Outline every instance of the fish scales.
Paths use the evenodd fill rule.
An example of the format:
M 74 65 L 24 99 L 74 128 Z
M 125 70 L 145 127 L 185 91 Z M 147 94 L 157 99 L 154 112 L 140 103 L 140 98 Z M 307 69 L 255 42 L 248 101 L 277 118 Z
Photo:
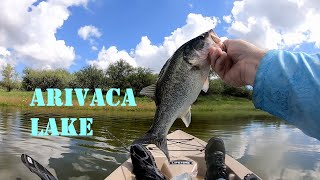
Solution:
M 191 114 L 190 110 L 193 103 L 197 98 L 201 90 L 207 91 L 208 87 L 208 79 L 210 68 L 210 63 L 208 59 L 207 60 L 209 47 L 221 42 L 215 33 L 211 30 L 187 42 L 177 49 L 170 59 L 169 58 L 161 70 L 156 84 L 145 88 L 139 93 L 148 96 L 155 100 L 156 106 L 156 110 L 152 126 L 150 128 L 145 135 L 133 142 L 133 144 L 139 143 L 144 144 L 155 144 L 166 155 L 169 161 L 169 155 L 167 147 L 167 139 L 166 137 L 171 127 L 177 118 L 181 118 L 187 127 L 188 127 L 191 121 Z

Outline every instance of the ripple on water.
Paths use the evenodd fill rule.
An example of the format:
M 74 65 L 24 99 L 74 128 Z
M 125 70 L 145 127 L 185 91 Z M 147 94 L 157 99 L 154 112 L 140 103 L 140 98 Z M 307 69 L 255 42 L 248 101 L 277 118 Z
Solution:
M 34 179 L 33 175 L 20 161 L 20 153 L 26 153 L 33 157 L 60 179 L 103 179 L 129 157 L 123 146 L 128 147 L 133 140 L 146 132 L 152 123 L 153 116 L 139 112 L 131 116 L 120 113 L 114 115 L 106 114 L 91 114 L 87 112 L 81 116 L 94 118 L 94 123 L 92 127 L 94 131 L 94 137 L 30 137 L 30 117 L 38 117 L 42 119 L 66 117 L 79 117 L 79 112 L 67 112 L 70 114 L 61 114 L 40 112 L 36 113 L 33 112 L 2 108 L 0 112 L 0 174 L 5 179 L 14 179 L 18 177 L 25 179 Z M 265 179 L 292 179 L 320 177 L 320 142 L 305 135 L 299 130 L 276 119 L 256 119 L 251 117 L 243 118 L 222 119 L 218 117 L 193 115 L 190 127 L 186 129 L 181 120 L 176 121 L 171 130 L 181 129 L 206 141 L 212 137 L 221 137 L 224 141 L 228 153 L 252 170 Z M 47 124 L 43 123 L 39 126 L 45 128 Z

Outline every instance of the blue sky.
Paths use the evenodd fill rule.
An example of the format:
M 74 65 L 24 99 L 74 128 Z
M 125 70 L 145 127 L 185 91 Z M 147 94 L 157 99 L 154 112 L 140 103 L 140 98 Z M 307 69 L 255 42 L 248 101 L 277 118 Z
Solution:
M 68 40 L 76 45 L 80 43 L 75 40 L 78 39 L 76 32 L 80 26 L 91 24 L 99 28 L 105 35 L 101 38 L 100 43 L 102 43 L 106 46 L 116 45 L 121 49 L 129 49 L 135 47 L 139 42 L 141 37 L 146 35 L 156 44 L 162 43 L 164 37 L 168 35 L 177 28 L 183 26 L 185 23 L 187 15 L 190 13 L 202 14 L 204 16 L 217 16 L 221 17 L 228 14 L 232 7 L 232 1 L 208 1 L 205 3 L 198 1 L 164 0 L 166 1 L 148 1 L 146 0 L 130 1 L 119 0 L 115 1 L 110 1 L 96 0 L 95 2 L 89 3 L 87 9 L 83 8 L 71 8 L 72 15 L 65 23 L 62 29 L 58 31 L 57 37 Z M 67 35 L 73 35 L 72 38 Z M 221 28 L 220 32 L 224 32 Z
M 87 8 L 77 7 L 71 9 L 72 14 L 61 29 L 57 32 L 57 38 L 65 40 L 67 44 L 72 45 L 76 50 L 76 54 L 82 57 L 76 60 L 76 65 L 70 67 L 71 72 L 85 65 L 84 60 L 96 58 L 97 52 L 91 50 L 90 45 L 85 41 L 81 40 L 77 34 L 79 27 L 90 24 L 98 28 L 104 34 L 97 41 L 99 50 L 103 46 L 109 47 L 115 45 L 120 49 L 124 49 L 128 51 L 133 48 L 139 43 L 142 36 L 148 36 L 151 41 L 155 44 L 161 44 L 166 36 L 170 35 L 172 31 L 184 25 L 187 17 L 189 13 L 201 14 L 205 16 L 216 16 L 221 17 L 228 14 L 232 8 L 233 0 L 221 1 L 208 1 L 204 3 L 200 1 L 182 1 L 178 0 L 152 1 L 143 0 L 133 1 L 127 1 L 123 0 L 111 1 L 98 0 L 88 4 Z M 226 32 L 223 26 L 219 25 L 215 30 L 220 35 L 225 36 Z
M 149 68 L 157 72 L 176 49 L 186 41 L 211 28 L 221 37 L 228 38 L 239 38 L 244 39 L 262 48 L 271 49 L 282 49 L 314 53 L 319 51 L 320 43 L 320 29 L 319 25 L 320 15 L 317 11 L 320 6 L 319 1 L 311 0 L 300 1 L 296 0 L 274 0 L 266 1 L 244 0 L 235 1 L 231 0 L 222 1 L 218 0 L 166 0 L 158 1 L 136 0 L 131 1 L 117 0 L 49 0 L 45 1 L 29 0 L 4 0 L 0 6 L 0 56 L 0 66 L 9 63 L 14 64 L 19 72 L 26 66 L 38 69 L 43 69 L 65 68 L 73 72 L 87 65 L 94 65 L 100 68 L 105 69 L 120 58 L 125 60 L 134 66 L 141 66 Z M 79 34 L 81 27 L 84 31 Z

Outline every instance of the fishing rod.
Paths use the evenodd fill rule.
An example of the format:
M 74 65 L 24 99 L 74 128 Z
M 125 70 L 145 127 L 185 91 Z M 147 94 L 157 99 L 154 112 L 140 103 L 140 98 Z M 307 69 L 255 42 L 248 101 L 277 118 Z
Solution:
M 128 152 L 130 153 L 129 149 L 128 149 L 126 144 L 124 143 L 114 135 L 106 128 L 106 132 L 108 133 L 110 139 L 112 139 L 112 138 L 119 142 L 124 149 Z

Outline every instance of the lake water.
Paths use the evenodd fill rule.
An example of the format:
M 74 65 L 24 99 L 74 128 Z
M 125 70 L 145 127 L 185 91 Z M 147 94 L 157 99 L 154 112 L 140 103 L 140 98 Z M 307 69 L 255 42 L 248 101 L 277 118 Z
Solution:
M 19 109 L 0 108 L 0 179 L 38 179 L 21 162 L 20 157 L 22 153 L 28 154 L 39 162 L 61 180 L 66 179 L 103 179 L 128 158 L 127 153 L 118 141 L 111 137 L 108 131 L 118 138 L 121 142 L 127 145 L 148 130 L 152 122 L 153 113 L 132 113 L 128 114 L 119 112 L 115 114 L 101 113 L 90 111 L 84 113 L 74 112 L 66 114 L 58 114 L 46 112 L 37 113 Z M 305 135 L 299 130 L 292 126 L 286 124 L 279 120 L 268 117 L 253 117 L 239 118 L 235 117 L 227 119 L 220 117 L 215 117 L 209 114 L 193 113 L 191 126 L 187 129 L 179 119 L 170 130 L 181 129 L 206 141 L 213 136 L 222 138 L 225 142 L 226 148 L 228 153 L 264 179 L 320 179 L 320 141 Z M 48 117 L 94 117 L 93 127 L 94 137 L 44 137 L 38 138 L 30 136 L 31 123 L 30 118 L 38 117 L 47 123 Z M 39 127 L 43 127 L 47 124 L 42 123 Z

